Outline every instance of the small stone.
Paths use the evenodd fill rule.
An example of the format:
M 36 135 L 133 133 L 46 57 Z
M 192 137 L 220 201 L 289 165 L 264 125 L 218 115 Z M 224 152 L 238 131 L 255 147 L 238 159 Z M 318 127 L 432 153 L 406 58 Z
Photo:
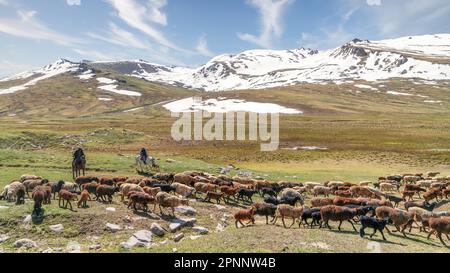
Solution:
M 139 241 L 133 236 L 129 238 L 127 242 L 123 242 L 119 245 L 123 248 L 126 249 L 131 249 L 139 243 Z
M 165 240 L 160 243 L 161 245 L 165 245 L 169 243 L 169 240 L 167 239 Z
M 152 233 L 149 231 L 145 230 L 141 230 L 133 234 L 133 235 L 142 245 L 147 246 L 152 242 Z
M 107 209 L 106 207 L 106 211 L 112 212 L 116 212 L 116 208 L 112 207 L 108 207 Z
M 178 252 L 177 248 L 173 248 L 172 251 L 174 253 Z
M 202 236 L 197 236 L 199 235 L 195 236 L 190 236 L 191 241 L 192 240 L 196 240 Z
M 165 232 L 165 230 L 157 223 L 152 223 L 151 227 L 150 229 L 152 233 L 158 236 L 164 236 Z
M 221 205 L 216 204 L 215 207 L 219 210 L 226 210 L 226 207 Z
M 7 206 L 0 206 L 0 210 L 4 210 L 10 208 Z
M 175 211 L 180 214 L 188 216 L 192 216 L 196 214 L 198 212 L 195 209 L 189 206 L 180 206 L 176 208 L 175 207 Z
M 26 215 L 23 221 L 24 222 L 31 222 L 32 218 L 31 213 L 30 215 Z
M 216 227 L 216 232 L 223 232 L 225 230 L 225 226 L 224 226 L 220 223 L 218 223 Z
M 95 245 L 90 245 L 89 248 L 89 250 L 97 250 L 101 248 L 101 245 L 97 244 L 93 244 Z
M 17 248 L 23 247 L 28 248 L 37 248 L 37 243 L 29 239 L 24 238 L 26 239 L 21 239 L 14 242 L 13 246 Z
M 49 226 L 49 229 L 54 232 L 59 233 L 63 232 L 64 228 L 62 224 L 56 224 L 58 225 L 53 225 Z
M 69 253 L 81 253 L 81 246 L 78 242 L 74 241 L 72 241 L 67 244 L 66 249 Z
M 184 233 L 180 233 L 176 235 L 173 237 L 174 242 L 178 242 L 182 240 L 184 237 Z
M 166 162 L 169 163 L 173 163 L 176 161 L 172 159 L 166 159 Z
M 106 225 L 107 229 L 111 231 L 112 232 L 116 232 L 122 230 L 122 229 L 119 225 L 108 223 Z
M 194 228 L 193 226 L 193 231 L 202 235 L 208 234 L 209 230 L 206 228 L 199 226 L 195 226 Z
M 170 225 L 169 223 L 169 228 L 170 232 L 175 232 L 181 228 L 183 226 L 179 223 L 171 223 Z
M 52 248 L 48 248 L 44 250 L 40 253 L 53 253 L 54 252 Z
M 0 236 L 0 243 L 2 243 L 9 239 L 10 237 L 8 235 L 2 234 Z

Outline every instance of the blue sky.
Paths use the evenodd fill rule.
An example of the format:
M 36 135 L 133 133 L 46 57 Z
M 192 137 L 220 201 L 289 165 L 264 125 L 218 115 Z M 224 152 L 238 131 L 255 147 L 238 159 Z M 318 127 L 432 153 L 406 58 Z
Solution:
M 371 40 L 413 35 L 450 32 L 450 1 L 444 0 L 240 0 L 0 0 L 0 77 L 42 66 L 61 58 L 76 60 L 107 60 L 142 59 L 157 63 L 174 65 L 197 66 L 206 62 L 213 56 L 226 53 L 235 53 L 254 48 L 285 49 L 301 47 L 324 49 L 336 47 L 356 37 Z

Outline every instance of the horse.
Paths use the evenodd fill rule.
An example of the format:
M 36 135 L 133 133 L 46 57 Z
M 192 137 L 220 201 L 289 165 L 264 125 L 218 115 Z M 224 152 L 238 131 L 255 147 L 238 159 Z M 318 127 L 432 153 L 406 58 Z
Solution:
M 160 168 L 158 164 L 156 162 L 156 158 L 152 157 L 149 156 L 145 162 L 144 161 L 141 157 L 141 155 L 139 155 L 135 158 L 137 166 L 138 166 L 143 174 L 144 170 L 144 169 L 148 171 L 149 171 L 149 166 L 151 166 L 151 168 L 155 169 L 159 172 Z
M 73 178 L 75 179 L 82 174 L 84 177 L 85 173 L 86 161 L 84 154 L 81 153 L 79 149 L 78 151 L 75 152 L 74 159 L 72 163 L 72 168 Z

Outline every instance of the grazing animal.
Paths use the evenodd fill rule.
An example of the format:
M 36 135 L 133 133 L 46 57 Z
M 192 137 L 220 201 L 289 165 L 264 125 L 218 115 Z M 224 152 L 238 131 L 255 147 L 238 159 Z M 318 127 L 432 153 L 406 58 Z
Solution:
M 420 192 L 426 192 L 426 189 L 423 188 L 417 185 L 416 185 L 409 184 L 405 186 L 404 191 L 413 191 L 417 193 L 419 197 L 420 199 L 421 197 Z
M 304 205 L 304 201 L 302 196 L 301 193 L 295 190 L 291 189 L 285 189 L 280 193 L 280 197 L 281 201 L 283 199 L 288 200 L 286 199 L 291 199 L 291 200 L 295 198 L 299 201 L 300 201 L 301 205 Z
M 148 204 L 152 204 L 156 205 L 156 199 L 155 197 L 145 193 L 139 192 L 131 192 L 129 196 L 130 201 L 128 205 L 128 208 L 133 207 L 135 211 L 139 211 L 138 210 L 136 205 L 139 204 L 142 208 L 144 212 L 148 212 Z
M 400 185 L 398 184 L 385 183 L 381 183 L 380 186 L 380 190 L 383 192 L 395 192 L 399 190 L 400 189 Z
M 356 186 L 352 186 L 350 189 L 351 194 L 352 192 L 352 197 L 360 197 L 375 198 L 379 199 L 379 198 L 372 190 L 367 187 Z
M 398 207 L 398 206 L 403 200 L 402 198 L 392 195 L 387 195 L 386 193 L 385 198 L 388 200 L 392 203 L 394 203 L 393 207 Z
M 276 197 L 277 195 L 276 191 L 269 187 L 266 187 L 261 189 L 261 197 L 263 197 L 263 198 L 267 195 L 271 196 Z
M 224 194 L 228 201 L 229 201 L 232 196 L 235 201 L 236 201 L 236 195 L 239 189 L 238 187 L 226 186 L 221 186 L 220 189 L 221 192 L 224 193 Z
M 44 201 L 48 198 L 47 195 L 47 191 L 42 187 L 37 187 L 33 190 L 32 195 L 32 197 L 34 201 L 34 208 L 32 214 L 35 215 L 40 215 L 42 211 L 42 205 Z
M 89 207 L 87 205 L 87 201 L 90 200 L 91 200 L 89 193 L 86 189 L 82 191 L 80 198 L 77 204 L 78 209 L 79 208 L 81 207 L 85 208 Z
M 234 214 L 235 224 L 236 228 L 239 228 L 238 223 L 241 224 L 242 228 L 250 224 L 250 223 L 255 224 L 255 220 L 254 216 L 256 211 L 256 208 L 253 206 L 246 210 L 240 210 Z M 244 221 L 249 221 L 246 225 L 243 223 L 241 222 Z
M 371 239 L 376 233 L 378 231 L 380 232 L 384 241 L 387 241 L 384 235 L 383 231 L 388 223 L 389 223 L 389 220 L 385 219 L 378 219 L 370 217 L 365 216 L 361 216 L 360 219 L 361 226 L 360 231 L 360 236 L 364 238 L 365 234 L 364 230 L 367 228 L 373 228 L 374 232 L 370 236 Z
M 442 191 L 439 189 L 433 188 L 435 189 L 431 189 L 423 194 L 423 198 L 425 199 L 425 202 L 429 204 L 433 199 L 437 199 L 435 200 L 439 201 L 439 197 L 443 198 L 442 197 Z
M 22 190 L 26 192 L 26 188 L 21 182 L 15 181 L 9 184 L 10 185 L 5 186 L 4 190 L 2 194 L 7 201 L 12 202 L 16 201 L 17 199 L 17 194 L 19 190 Z
M 35 187 L 43 185 L 48 183 L 49 181 L 45 179 L 41 179 L 37 180 L 27 180 L 21 183 L 26 187 L 26 193 L 28 197 L 29 195 L 29 191 L 32 191 Z
M 59 207 L 67 209 L 68 204 L 70 206 L 70 210 L 74 210 L 73 209 L 71 202 L 73 200 L 77 198 L 76 194 L 74 194 L 66 190 L 61 190 L 59 193 Z
M 313 193 L 314 197 L 317 197 L 318 195 L 322 195 L 326 197 L 330 197 L 329 196 L 332 192 L 331 187 L 333 186 L 329 187 L 319 186 L 315 186 L 313 189 Z
M 412 207 L 419 207 L 429 211 L 433 211 L 437 204 L 435 203 L 429 204 L 424 201 L 411 201 L 409 202 L 405 202 L 404 205 L 405 209 L 408 210 Z
M 220 200 L 223 199 L 225 201 L 224 197 L 224 193 L 219 193 L 208 191 L 204 200 L 204 202 L 209 202 L 212 200 L 210 199 L 216 200 L 217 204 L 220 204 Z
M 120 186 L 121 197 L 121 201 L 123 202 L 125 198 L 125 196 L 128 196 L 129 192 L 135 191 L 138 192 L 143 192 L 143 190 L 141 186 L 135 184 L 125 183 Z
M 428 224 L 430 228 L 431 229 L 427 238 L 429 240 L 432 234 L 435 234 L 440 240 L 444 246 L 447 246 L 443 240 L 442 238 L 442 234 L 445 234 L 448 240 L 449 239 L 450 240 L 448 235 L 450 234 L 450 218 L 446 217 L 448 218 L 429 218 L 428 220 Z
M 22 189 L 18 189 L 16 195 L 16 205 L 20 205 L 25 204 L 25 194 L 26 194 L 24 190 Z
M 100 185 L 96 182 L 93 182 L 85 184 L 82 186 L 82 190 L 85 190 L 89 192 L 87 193 L 93 194 L 95 195 L 97 188 Z
M 188 197 L 194 196 L 195 192 L 195 188 L 179 183 L 176 182 L 171 184 L 171 185 L 175 190 L 173 191 L 178 194 L 185 198 L 190 198 Z
M 184 173 L 182 173 L 174 175 L 173 181 L 179 183 L 189 186 L 194 186 L 197 181 L 194 176 L 189 175 Z
M 314 198 L 312 199 L 311 200 L 311 206 L 314 207 L 319 208 L 317 207 L 322 207 L 330 205 L 332 205 L 334 200 L 333 198 Z
M 82 174 L 83 176 L 85 175 L 86 163 L 86 159 L 84 154 L 81 149 L 79 149 L 75 152 L 74 157 L 74 158 L 72 162 L 72 169 L 73 179 L 75 179 Z
M 357 205 L 359 206 L 364 205 L 367 203 L 363 200 L 360 200 L 352 198 L 348 198 L 336 197 L 333 200 L 333 205 L 337 206 L 352 205 Z
M 255 207 L 256 211 L 255 210 L 255 215 L 264 216 L 266 217 L 266 224 L 269 224 L 268 216 L 272 217 L 271 222 L 274 222 L 276 214 L 277 208 L 277 206 L 272 204 L 262 203 L 256 203 L 252 205 Z
M 175 196 L 173 196 L 165 192 L 159 192 L 156 196 L 156 202 L 159 206 L 160 211 L 163 215 L 163 211 L 162 208 L 171 208 L 173 216 L 175 217 L 175 208 L 179 206 L 185 205 L 189 205 L 189 201 L 186 199 L 182 199 Z
M 164 181 L 165 182 L 170 183 L 174 182 L 175 174 L 173 173 L 158 173 L 153 177 L 156 179 L 160 181 Z
M 21 182 L 23 182 L 27 180 L 42 180 L 43 178 L 39 176 L 33 175 L 31 175 L 25 174 L 21 176 L 19 180 Z
M 352 197 L 352 193 L 348 190 L 344 191 L 340 190 L 338 190 L 334 192 L 334 195 L 341 197 L 348 198 Z
M 274 222 L 275 225 L 279 217 L 281 217 L 284 228 L 288 228 L 287 227 L 285 223 L 285 217 L 294 219 L 293 220 L 292 224 L 288 227 L 290 228 L 295 224 L 295 220 L 300 218 L 303 212 L 303 207 L 297 208 L 296 207 L 284 204 L 280 204 L 282 205 L 278 205 Z M 299 228 L 301 224 L 301 221 L 299 221 Z
M 157 193 L 161 192 L 161 188 L 157 187 L 156 188 L 150 187 L 143 187 L 143 191 L 147 194 L 149 194 L 151 196 L 156 196 Z
M 96 190 L 95 196 L 97 201 L 106 202 L 106 201 L 110 203 L 111 204 L 113 199 L 113 195 L 117 192 L 119 192 L 119 188 L 114 186 L 103 185 L 99 185 Z M 107 199 L 109 200 L 105 200 L 105 197 L 109 198 Z
M 407 202 L 407 201 L 411 201 L 415 200 L 413 198 L 416 193 L 416 191 L 408 191 L 404 190 L 402 193 L 403 201 Z M 408 197 L 408 200 L 407 199 Z
M 159 165 L 157 163 L 156 158 L 148 156 L 145 161 L 142 159 L 141 155 L 137 155 L 135 158 L 136 164 L 139 169 L 138 170 L 140 169 L 141 172 L 147 171 L 151 168 L 156 170 L 159 171 L 160 169 Z
M 326 206 L 321 208 L 321 214 L 322 222 L 321 222 L 319 227 L 322 228 L 322 224 L 323 224 L 331 230 L 331 226 L 329 225 L 329 221 L 339 221 L 339 223 L 338 230 L 341 231 L 341 226 L 343 221 L 348 221 L 352 226 L 355 231 L 357 231 L 352 221 L 352 219 L 358 216 L 358 210 L 349 208 L 332 205 L 330 206 Z
M 195 191 L 195 195 L 197 195 L 197 193 L 202 193 L 206 194 L 209 191 L 215 191 L 219 189 L 219 187 L 220 186 L 209 183 L 198 182 L 194 184 Z
M 117 183 L 111 178 L 109 178 L 103 177 L 99 179 L 99 184 L 104 185 L 113 186 Z
M 84 184 L 87 184 L 93 182 L 99 182 L 99 179 L 97 177 L 91 176 L 80 176 L 75 179 L 75 183 L 79 186 L 80 190 Z
M 398 231 L 403 233 L 404 237 L 407 237 L 405 231 L 407 227 L 411 227 L 414 221 L 414 213 L 388 207 L 378 207 L 375 212 L 378 219 L 384 219 L 388 218 L 392 220 L 393 223 L 397 230 Z M 391 233 L 390 231 L 386 226 L 386 228 L 390 234 Z
M 305 223 L 307 225 L 309 225 L 308 220 L 309 219 L 313 219 L 312 224 L 311 222 L 311 227 L 312 229 L 313 225 L 315 222 L 313 218 L 313 214 L 315 213 L 319 213 L 320 216 L 320 208 L 305 208 L 301 217 L 301 221 Z
M 244 197 L 251 203 L 253 203 L 252 196 L 258 192 L 256 190 L 244 189 L 239 189 L 237 194 L 237 200 L 243 200 L 241 201 L 245 202 Z

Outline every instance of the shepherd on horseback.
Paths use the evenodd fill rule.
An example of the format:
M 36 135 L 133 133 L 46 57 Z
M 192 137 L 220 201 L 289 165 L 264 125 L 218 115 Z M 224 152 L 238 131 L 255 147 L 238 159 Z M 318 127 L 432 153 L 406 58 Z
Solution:
M 81 171 L 84 177 L 85 174 L 85 172 L 86 158 L 84 152 L 82 148 L 78 148 L 73 154 L 72 168 L 73 176 L 74 179 L 81 175 Z
M 143 171 L 144 173 L 144 169 L 148 170 L 149 168 L 150 165 L 151 167 L 159 170 L 159 166 L 157 165 L 156 160 L 154 157 L 149 157 L 148 154 L 147 150 L 144 148 L 143 147 L 140 151 L 139 155 L 136 158 L 136 162 L 142 173 Z

